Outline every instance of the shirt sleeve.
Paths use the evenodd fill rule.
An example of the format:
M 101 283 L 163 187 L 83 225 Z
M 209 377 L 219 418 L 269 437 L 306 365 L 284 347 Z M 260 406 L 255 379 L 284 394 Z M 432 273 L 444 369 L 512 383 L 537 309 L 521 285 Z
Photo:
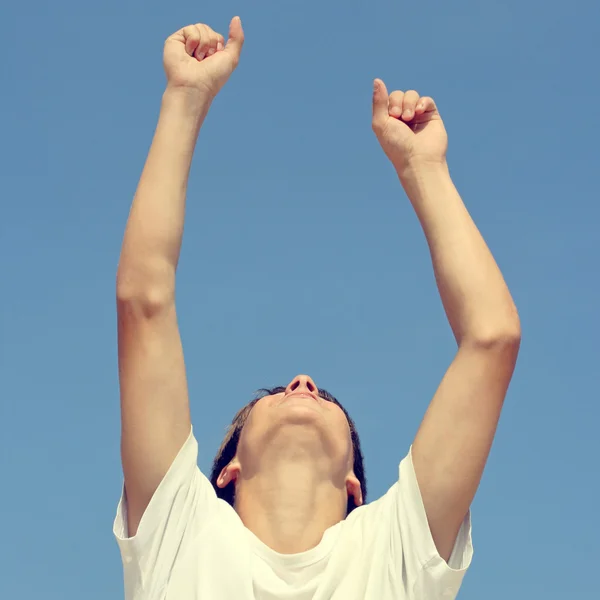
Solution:
M 391 544 L 394 562 L 402 569 L 405 582 L 414 599 L 426 598 L 430 600 L 449 600 L 455 598 L 461 586 L 463 578 L 471 562 L 473 554 L 471 531 L 471 515 L 469 510 L 460 528 L 448 563 L 441 557 L 435 545 L 429 526 L 421 494 L 414 469 L 411 450 L 399 465 L 399 480 L 388 492 L 395 517 L 395 524 L 392 528 L 392 537 Z
M 197 465 L 198 445 L 191 429 L 189 435 L 151 499 L 141 519 L 136 534 L 130 537 L 127 530 L 127 501 L 124 486 L 122 492 L 113 526 L 113 532 L 120 549 L 124 573 L 125 595 L 126 600 L 158 597 L 168 580 L 173 564 L 178 553 L 210 517 L 217 505 L 218 499 L 210 481 L 202 474 Z

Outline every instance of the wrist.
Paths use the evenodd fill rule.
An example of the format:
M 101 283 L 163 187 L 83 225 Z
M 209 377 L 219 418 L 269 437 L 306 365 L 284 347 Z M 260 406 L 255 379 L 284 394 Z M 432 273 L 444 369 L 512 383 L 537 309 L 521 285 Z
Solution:
M 178 86 L 173 86 L 167 85 L 162 98 L 161 111 L 166 111 L 178 114 L 182 117 L 202 121 L 208 112 L 214 98 L 214 96 L 203 90 Z
M 399 178 L 404 186 L 405 181 L 408 184 L 427 178 L 449 177 L 449 168 L 445 158 L 439 161 L 426 161 L 422 160 L 409 162 L 401 167 L 396 167 L 396 171 Z
M 453 188 L 454 185 L 452 181 L 447 163 L 443 162 L 426 162 L 416 163 L 409 167 L 401 170 L 397 170 L 398 177 L 405 192 L 415 208 L 424 201 L 424 199 L 430 196 L 438 196 Z

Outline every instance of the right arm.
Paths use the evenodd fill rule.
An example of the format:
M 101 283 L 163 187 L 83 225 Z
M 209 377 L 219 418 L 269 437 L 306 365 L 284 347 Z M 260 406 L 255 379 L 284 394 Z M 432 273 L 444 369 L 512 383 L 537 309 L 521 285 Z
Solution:
M 157 129 L 129 215 L 117 275 L 117 299 L 119 367 L 122 425 L 121 451 L 128 506 L 128 535 L 134 535 L 142 515 L 154 492 L 189 434 L 191 426 L 184 361 L 175 308 L 175 275 L 182 238 L 187 180 L 197 136 L 210 102 L 204 101 L 195 109 L 176 91 L 167 90 L 164 95 Z
M 204 25 L 186 27 L 170 37 L 165 45 L 165 68 L 169 82 L 163 97 L 159 119 L 151 148 L 133 202 L 126 228 L 117 275 L 118 336 L 122 426 L 121 450 L 127 502 L 128 534 L 134 537 L 142 516 L 154 493 L 190 433 L 191 423 L 184 361 L 175 308 L 175 275 L 182 241 L 187 183 L 194 149 L 201 126 L 214 97 L 236 66 L 244 36 L 239 20 L 233 20 L 230 30 L 230 38 L 226 48 L 204 58 L 203 53 L 223 42 L 223 38 Z

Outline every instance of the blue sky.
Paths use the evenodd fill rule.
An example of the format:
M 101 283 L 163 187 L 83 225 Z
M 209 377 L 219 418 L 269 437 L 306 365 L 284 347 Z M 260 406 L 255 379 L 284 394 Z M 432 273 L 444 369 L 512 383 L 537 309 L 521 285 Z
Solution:
M 18 599 L 102 600 L 122 597 L 121 563 L 111 527 L 121 483 L 114 285 L 120 245 L 129 207 L 153 133 L 163 87 L 162 46 L 165 37 L 189 22 L 205 21 L 225 34 L 230 17 L 241 14 L 247 37 L 241 65 L 214 104 L 201 134 L 190 181 L 186 232 L 178 279 L 178 304 L 201 467 L 206 472 L 232 414 L 260 387 L 285 383 L 303 371 L 340 398 L 356 422 L 363 442 L 372 501 L 392 485 L 427 405 L 456 349 L 436 291 L 425 241 L 416 218 L 370 128 L 371 79 L 382 76 L 390 89 L 414 88 L 436 99 L 450 135 L 449 161 L 456 184 L 501 267 L 519 308 L 523 331 L 522 350 L 489 463 L 473 507 L 475 558 L 459 597 L 464 600 L 592 598 L 597 592 L 599 409 L 598 394 L 600 282 L 598 278 L 598 114 L 597 40 L 600 7 L 594 2 L 438 1 L 427 3 L 332 1 L 277 2 L 225 0 L 215 3 L 136 1 L 13 3 L 2 8 L 0 31 L 3 44 L 0 155 L 2 295 L 0 330 L 2 516 L 0 597 Z

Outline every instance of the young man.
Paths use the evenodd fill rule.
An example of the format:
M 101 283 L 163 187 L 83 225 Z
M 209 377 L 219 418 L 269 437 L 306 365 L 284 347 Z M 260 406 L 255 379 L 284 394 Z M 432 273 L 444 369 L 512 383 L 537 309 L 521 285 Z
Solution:
M 513 301 L 494 260 L 453 185 L 446 162 L 447 135 L 434 101 L 413 91 L 388 93 L 382 80 L 374 81 L 372 127 L 418 216 L 428 242 L 440 294 L 459 349 L 427 411 L 408 455 L 400 463 L 398 480 L 381 499 L 364 506 L 364 476 L 356 466 L 360 451 L 353 425 L 344 410 L 307 375 L 301 375 L 248 406 L 228 439 L 229 453 L 212 474 L 216 490 L 197 467 L 197 445 L 191 427 L 184 361 L 175 312 L 175 274 L 181 245 L 188 174 L 198 133 L 212 101 L 238 64 L 243 43 L 242 23 L 236 18 L 231 21 L 228 41 L 204 24 L 187 26 L 167 39 L 164 50 L 164 64 L 168 80 L 155 136 L 132 206 L 123 243 L 117 281 L 124 487 L 114 529 L 122 553 L 127 600 L 309 600 L 427 600 L 455 598 L 472 555 L 469 509 L 485 465 L 518 352 L 521 328 Z M 222 499 L 215 491 L 230 491 L 230 504 Z

